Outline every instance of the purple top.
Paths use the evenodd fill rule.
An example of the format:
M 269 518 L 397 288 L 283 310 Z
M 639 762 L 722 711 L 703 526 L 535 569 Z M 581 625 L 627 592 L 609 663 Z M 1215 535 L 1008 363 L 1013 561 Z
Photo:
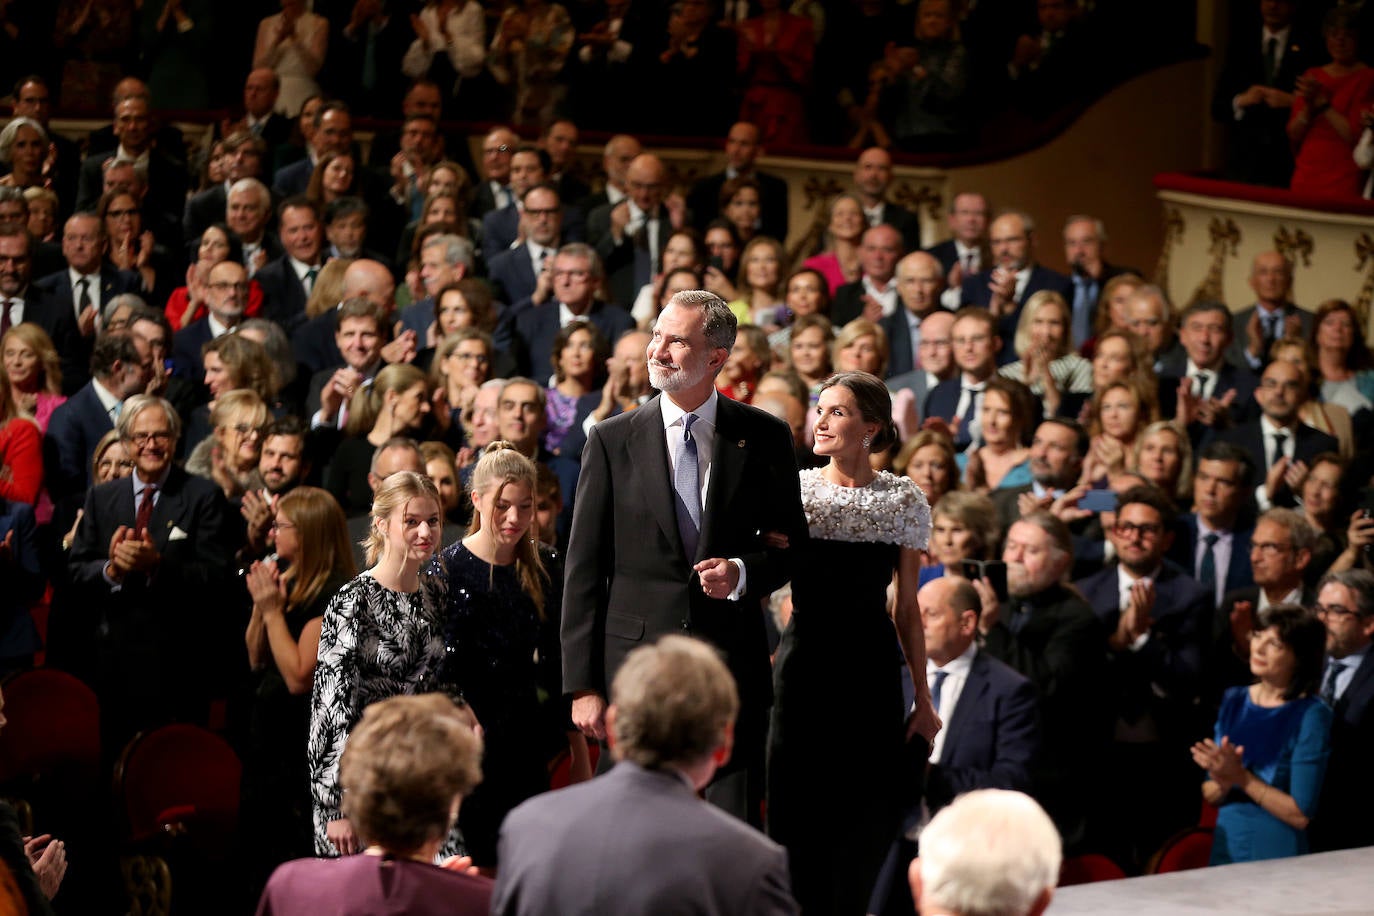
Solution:
M 333 859 L 299 859 L 279 866 L 267 884 L 257 910 L 257 916 L 284 916 L 327 913 L 341 916 L 487 916 L 494 882 L 487 878 L 459 873 L 414 861 L 362 854 Z

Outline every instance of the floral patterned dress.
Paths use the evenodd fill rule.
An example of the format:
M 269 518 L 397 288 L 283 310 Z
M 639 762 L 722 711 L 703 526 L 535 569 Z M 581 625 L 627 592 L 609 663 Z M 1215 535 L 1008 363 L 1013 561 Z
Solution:
M 902 654 L 887 607 L 887 586 L 892 580 L 902 548 L 923 549 L 929 541 L 931 514 L 924 494 L 911 480 L 881 471 L 867 487 L 844 488 L 826 481 L 819 469 L 801 471 L 801 495 L 810 530 L 810 542 L 794 546 L 793 615 L 779 645 L 774 672 L 775 696 L 770 732 L 768 770 L 768 834 L 788 848 L 794 893 L 804 912 L 863 913 L 877 873 L 909 802 L 906 792 L 920 787 L 905 754 L 905 711 L 901 679 Z M 819 829 L 821 824 L 840 825 L 840 829 Z

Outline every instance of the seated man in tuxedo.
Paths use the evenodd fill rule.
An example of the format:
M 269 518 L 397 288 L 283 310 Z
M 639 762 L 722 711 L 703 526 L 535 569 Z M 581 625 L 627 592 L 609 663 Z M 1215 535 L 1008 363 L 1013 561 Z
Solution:
M 178 376 L 198 385 L 204 377 L 203 346 L 209 341 L 234 331 L 245 320 L 249 286 L 246 272 L 243 266 L 232 261 L 223 261 L 211 267 L 206 286 L 207 315 L 176 332 L 173 342 L 173 355 L 174 370 Z
M 1300 511 L 1278 507 L 1259 515 L 1248 543 L 1241 546 L 1248 550 L 1252 584 L 1227 592 L 1219 606 L 1211 627 L 1209 664 L 1213 693 L 1217 698 L 1226 687 L 1250 683 L 1250 638 L 1258 613 L 1275 604 L 1294 604 L 1310 608 L 1318 595 L 1305 584 L 1304 578 L 1311 559 L 1317 535 Z
M 535 304 L 543 303 L 552 292 L 551 276 L 540 282 L 562 242 L 564 209 L 556 188 L 551 183 L 543 182 L 527 188 L 523 197 L 523 206 L 519 214 L 521 243 L 505 250 L 493 251 L 488 259 L 488 274 L 498 301 L 509 304 L 529 299 Z
M 224 181 L 194 195 L 186 202 L 183 220 L 184 235 L 189 244 L 198 244 L 201 235 L 210 224 L 226 220 L 228 193 L 237 181 L 247 178 L 264 179 L 268 153 L 268 144 L 263 138 L 247 131 L 230 134 L 223 142 L 227 174 Z
M 981 272 L 984 263 L 990 263 L 987 233 L 990 209 L 986 198 L 978 192 L 966 191 L 954 195 L 949 205 L 947 217 L 951 238 L 928 248 L 927 252 L 939 260 L 946 277 L 946 288 L 942 294 L 942 303 L 948 308 L 957 309 L 960 303 L 963 278 Z
M 206 677 L 208 640 L 219 637 L 223 616 L 215 596 L 224 594 L 231 581 L 228 563 L 235 547 L 228 540 L 224 497 L 216 483 L 189 475 L 172 464 L 182 425 L 168 402 L 145 394 L 129 398 L 119 420 L 120 435 L 135 461 L 134 475 L 97 486 L 89 494 L 68 562 L 73 583 L 89 595 L 89 632 L 96 645 L 96 689 L 101 698 L 102 735 L 107 747 L 119 747 L 138 730 L 171 720 L 204 721 L 211 686 Z
M 724 170 L 701 179 L 694 184 L 687 197 L 687 204 L 697 230 L 704 233 L 708 224 L 720 214 L 719 199 L 722 187 L 727 180 L 744 177 L 753 179 L 759 184 L 760 222 L 757 227 L 760 233 L 780 241 L 785 241 L 788 233 L 788 187 L 784 179 L 756 170 L 756 159 L 763 153 L 758 126 L 747 122 L 736 122 L 730 129 L 725 139 L 726 166 Z
M 951 333 L 954 361 L 959 371 L 958 377 L 942 381 L 929 391 L 922 414 L 924 418 L 939 417 L 947 423 L 957 451 L 966 451 L 981 444 L 981 414 L 984 389 L 987 381 L 996 373 L 997 355 L 1001 346 L 996 320 L 987 309 L 966 306 L 955 313 Z
M 897 230 L 902 239 L 902 250 L 913 251 L 921 247 L 921 230 L 919 218 L 911 210 L 888 200 L 886 196 L 893 180 L 891 155 L 885 150 L 877 147 L 871 147 L 863 151 L 856 160 L 853 176 L 854 193 L 860 200 L 868 226 L 888 225 Z
M 1031 775 L 1037 793 L 1065 837 L 1065 846 L 1071 849 L 1082 840 L 1087 813 L 1096 803 L 1095 763 L 1105 751 L 1110 724 L 1102 690 L 1104 629 L 1092 609 L 1069 584 L 1067 578 L 1073 562 L 1072 538 L 1067 525 L 1045 510 L 1036 510 L 1017 520 L 1008 530 L 1002 558 L 1007 565 L 1008 601 L 1001 603 L 986 580 L 975 583 L 983 605 L 978 625 L 987 654 L 1007 663 L 1033 682 L 1039 698 L 1042 753 Z
M 875 323 L 897 311 L 898 297 L 895 269 L 905 250 L 901 234 L 894 228 L 884 223 L 866 229 L 861 239 L 859 256 L 861 272 L 860 279 L 839 287 L 831 304 L 830 315 L 833 324 L 838 329 L 853 319 L 862 317 Z
M 1112 713 L 1115 723 L 1111 769 L 1133 782 L 1154 782 L 1159 791 L 1108 795 L 1106 803 L 1114 813 L 1103 821 L 1116 860 L 1140 865 L 1165 839 L 1192 822 L 1196 814 L 1196 771 L 1186 751 L 1207 727 L 1195 711 L 1202 684 L 1205 645 L 1214 611 L 1212 595 L 1183 568 L 1164 557 L 1175 537 L 1171 525 L 1176 510 L 1165 494 L 1153 486 L 1134 486 L 1120 496 L 1113 524 L 1106 530 L 1118 561 L 1074 583 L 1102 623 L 1105 631 Z
M 435 300 L 439 291 L 471 274 L 475 261 L 475 252 L 472 242 L 463 236 L 446 234 L 433 236 L 423 241 L 420 252 L 420 278 L 426 294 L 424 298 L 400 311 L 396 327 L 397 334 L 413 332 L 422 348 L 437 342 L 430 340 L 430 329 L 435 321 Z
M 945 273 L 938 261 L 929 253 L 918 251 L 908 255 L 896 264 L 895 273 L 898 298 L 901 306 L 880 322 L 887 335 L 889 350 L 888 368 L 887 373 L 889 377 L 909 372 L 919 366 L 920 344 L 923 334 L 923 322 L 934 313 L 941 310 L 940 299 Z
M 1182 349 L 1164 360 L 1159 372 L 1158 394 L 1161 416 L 1174 417 L 1187 428 L 1191 442 L 1196 447 L 1206 438 L 1244 420 L 1252 408 L 1258 378 L 1251 372 L 1228 361 L 1227 350 L 1231 342 L 1231 313 L 1223 303 L 1212 301 L 1200 301 L 1187 306 L 1180 319 L 1178 337 Z
M 1073 284 L 1069 278 L 1036 263 L 1035 223 L 1028 214 L 1018 211 L 1004 211 L 993 220 L 989 232 L 992 267 L 963 278 L 962 305 L 976 305 L 988 308 L 998 319 L 998 331 L 1004 345 L 998 361 L 1004 364 L 1016 360 L 1013 343 L 1022 308 L 1032 294 L 1041 290 L 1057 292 L 1069 302 L 1073 300 Z
M 513 916 L 541 914 L 556 910 L 568 900 L 595 900 L 602 916 L 688 910 L 739 916 L 798 912 L 790 891 L 785 849 L 696 797 L 731 755 L 739 698 L 734 678 L 713 648 L 688 636 L 670 635 L 630 653 L 613 678 L 606 718 L 607 741 L 618 763 L 604 777 L 531 799 L 513 810 L 502 825 L 499 848 L 500 867 L 491 912 Z M 665 863 L 660 852 L 668 843 L 680 852 L 675 862 Z M 590 831 L 605 841 L 593 844 L 580 841 Z
M 1105 259 L 1104 254 L 1107 241 L 1106 228 L 1100 219 L 1085 215 L 1072 215 L 1066 221 L 1063 233 L 1066 261 L 1070 267 L 1074 293 L 1070 303 L 1072 315 L 1071 328 L 1073 350 L 1078 350 L 1094 333 L 1097 306 L 1103 286 L 1114 277 L 1126 273 L 1140 273 L 1132 269 L 1110 264 Z
M 1198 456 L 1193 482 L 1193 511 L 1180 519 L 1177 535 L 1169 552 L 1170 559 L 1191 573 L 1200 582 L 1211 587 L 1214 604 L 1219 607 L 1226 592 L 1254 585 L 1248 546 L 1253 532 L 1250 510 L 1250 494 L 1253 484 L 1254 468 L 1246 451 L 1230 443 L 1217 441 L 1207 445 Z
M 659 271 L 659 259 L 663 247 L 675 227 L 663 202 L 668 189 L 665 168 L 658 156 L 642 153 L 632 161 L 627 171 L 627 197 L 614 205 L 606 204 L 591 212 L 587 218 L 587 242 L 594 247 L 604 266 L 612 302 L 623 309 L 632 305 L 637 294 Z
M 1236 365 L 1243 365 L 1258 373 L 1269 361 L 1272 344 L 1281 339 L 1295 336 L 1310 341 L 1313 314 L 1288 300 L 1292 290 L 1292 266 L 1284 255 L 1277 251 L 1270 250 L 1258 253 L 1253 260 L 1248 282 L 1256 297 L 1255 303 L 1232 315 L 1233 337 L 1228 356 Z
M 1254 396 L 1262 414 L 1256 419 L 1222 432 L 1218 438 L 1238 445 L 1248 454 L 1259 458 L 1263 481 L 1255 491 L 1255 501 L 1261 512 L 1273 506 L 1294 506 L 1313 460 L 1319 453 L 1339 451 L 1335 437 L 1300 422 L 1300 410 L 1309 397 L 1310 379 L 1307 368 L 1277 359 L 1265 368 Z
M 585 320 L 596 326 L 607 340 L 616 340 L 624 332 L 634 327 L 634 321 L 625 309 L 600 302 L 596 296 L 602 280 L 601 263 L 594 250 L 586 244 L 572 243 L 562 247 L 554 257 L 551 269 L 552 294 L 548 300 L 536 305 L 529 299 L 515 304 L 505 313 L 495 335 L 497 349 L 511 353 L 520 374 L 545 380 L 554 372 L 551 359 L 554 340 L 561 329 L 572 321 Z
M 1328 573 L 1318 585 L 1315 610 L 1327 629 L 1327 656 L 1320 695 L 1334 710 L 1330 741 L 1330 755 L 1317 811 L 1309 831 L 1314 852 L 1374 846 L 1374 797 L 1368 790 L 1368 768 L 1374 757 L 1374 652 L 1370 652 L 1374 633 L 1374 574 L 1361 569 Z
M 325 259 L 322 215 L 318 203 L 304 195 L 283 200 L 278 212 L 279 234 L 285 254 L 261 268 L 254 277 L 263 290 L 264 298 L 262 317 L 275 321 L 289 333 L 305 321 L 305 306 Z

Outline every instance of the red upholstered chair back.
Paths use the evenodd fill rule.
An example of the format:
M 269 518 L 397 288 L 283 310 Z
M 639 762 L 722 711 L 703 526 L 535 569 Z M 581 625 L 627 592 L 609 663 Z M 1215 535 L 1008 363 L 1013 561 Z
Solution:
M 195 725 L 171 724 L 140 734 L 126 747 L 116 774 L 116 791 L 127 820 L 127 839 L 138 844 L 161 835 L 184 837 L 199 853 L 215 858 L 228 852 L 238 817 L 241 764 L 230 745 L 219 736 Z
M 60 773 L 76 778 L 94 779 L 99 770 L 100 754 L 99 705 L 95 693 L 76 677 L 53 669 L 35 669 L 17 673 L 5 680 L 3 687 L 7 724 L 0 733 L 0 786 L 21 780 L 54 776 Z
M 1209 827 L 1196 827 L 1182 831 L 1169 839 L 1152 859 L 1149 874 L 1159 874 L 1208 867 L 1213 843 L 1213 830 Z
M 1099 854 L 1086 854 L 1065 859 L 1061 867 L 1059 886 L 1063 887 L 1125 878 L 1125 873 L 1119 865 L 1106 856 Z

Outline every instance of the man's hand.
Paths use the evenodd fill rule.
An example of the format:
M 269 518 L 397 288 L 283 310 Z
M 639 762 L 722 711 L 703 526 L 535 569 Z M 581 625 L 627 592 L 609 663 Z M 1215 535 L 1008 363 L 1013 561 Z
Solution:
M 381 348 L 380 353 L 383 360 L 389 364 L 412 362 L 418 353 L 417 342 L 418 336 L 414 330 L 407 330 L 398 335 L 395 339 Z
M 870 295 L 865 293 L 860 300 L 863 305 L 861 316 L 866 320 L 876 323 L 880 321 L 883 317 L 883 308 L 882 303 Z
M 250 489 L 244 492 L 242 502 L 241 513 L 246 523 L 248 542 L 256 550 L 262 550 L 266 545 L 266 539 L 274 517 L 277 501 L 277 497 L 264 497 L 259 491 Z
M 1121 614 L 1116 632 L 1111 639 L 1112 647 L 1120 651 L 1127 649 L 1138 639 L 1149 632 L 1153 623 L 1152 615 L 1156 600 L 1156 589 L 1153 581 L 1147 578 L 1141 578 L 1131 586 L 1127 607 Z
M 624 238 L 626 229 L 630 221 L 630 210 L 628 198 L 615 205 L 610 212 L 610 229 L 614 240 L 619 244 Z
M 605 715 L 607 705 L 605 699 L 595 692 L 583 692 L 574 696 L 571 709 L 571 715 L 574 725 L 588 737 L 602 741 L 606 740 Z
M 116 567 L 123 570 L 147 573 L 156 569 L 160 563 L 161 556 L 145 532 L 139 532 L 136 537 L 127 538 L 118 546 L 114 560 Z
M 1246 351 L 1251 357 L 1260 361 L 1263 357 L 1264 335 L 1259 310 L 1257 307 L 1251 314 L 1246 327 L 1246 334 L 1247 340 Z
M 88 305 L 81 313 L 78 318 L 78 327 L 80 334 L 84 337 L 89 337 L 93 335 L 95 331 L 97 312 L 94 305 Z
M 1051 494 L 1047 494 L 1043 497 L 1037 497 L 1031 490 L 1019 495 L 1017 502 L 1019 515 L 1024 516 L 1040 510 L 1049 509 L 1055 501 Z
M 1250 649 L 1249 645 L 1254 626 L 1254 607 L 1252 602 L 1246 601 L 1235 601 L 1228 617 L 1228 622 L 1232 637 L 1233 650 L 1240 658 L 1248 658 Z
M 725 600 L 735 589 L 739 581 L 739 569 L 735 564 L 724 558 L 714 558 L 698 562 L 693 568 L 698 574 L 703 590 L 708 597 Z
M 1227 426 L 1229 421 L 1229 407 L 1234 401 L 1237 395 L 1236 389 L 1230 389 L 1220 398 L 1211 398 L 1200 401 L 1197 406 L 1197 421 L 1207 426 Z
M 985 577 L 978 579 L 972 579 L 971 583 L 979 596 L 981 605 L 978 628 L 983 635 L 987 635 L 990 631 L 1000 620 L 1001 604 L 989 579 Z
M 1016 309 L 1015 294 L 1016 276 L 1014 271 L 1003 267 L 998 267 L 992 271 L 988 285 L 990 292 L 989 310 L 996 316 L 1001 317 L 1011 314 Z
M 1267 87 L 1257 84 L 1251 86 L 1243 92 L 1236 96 L 1234 100 L 1236 105 L 1243 108 L 1266 102 Z
M 343 367 L 336 371 L 321 391 L 321 401 L 320 412 L 325 423 L 334 423 L 341 405 L 351 398 L 356 390 L 362 385 L 364 378 L 361 373 L 350 367 Z
M 1282 456 L 1275 462 L 1266 475 L 1265 484 L 1271 503 L 1280 489 L 1286 487 L 1286 476 L 1289 470 L 1289 460 L 1286 456 Z
M 52 899 L 56 894 L 67 869 L 67 861 L 64 842 L 55 840 L 48 833 L 37 837 L 23 837 L 25 853 L 30 863 L 41 890 L 48 899 Z

